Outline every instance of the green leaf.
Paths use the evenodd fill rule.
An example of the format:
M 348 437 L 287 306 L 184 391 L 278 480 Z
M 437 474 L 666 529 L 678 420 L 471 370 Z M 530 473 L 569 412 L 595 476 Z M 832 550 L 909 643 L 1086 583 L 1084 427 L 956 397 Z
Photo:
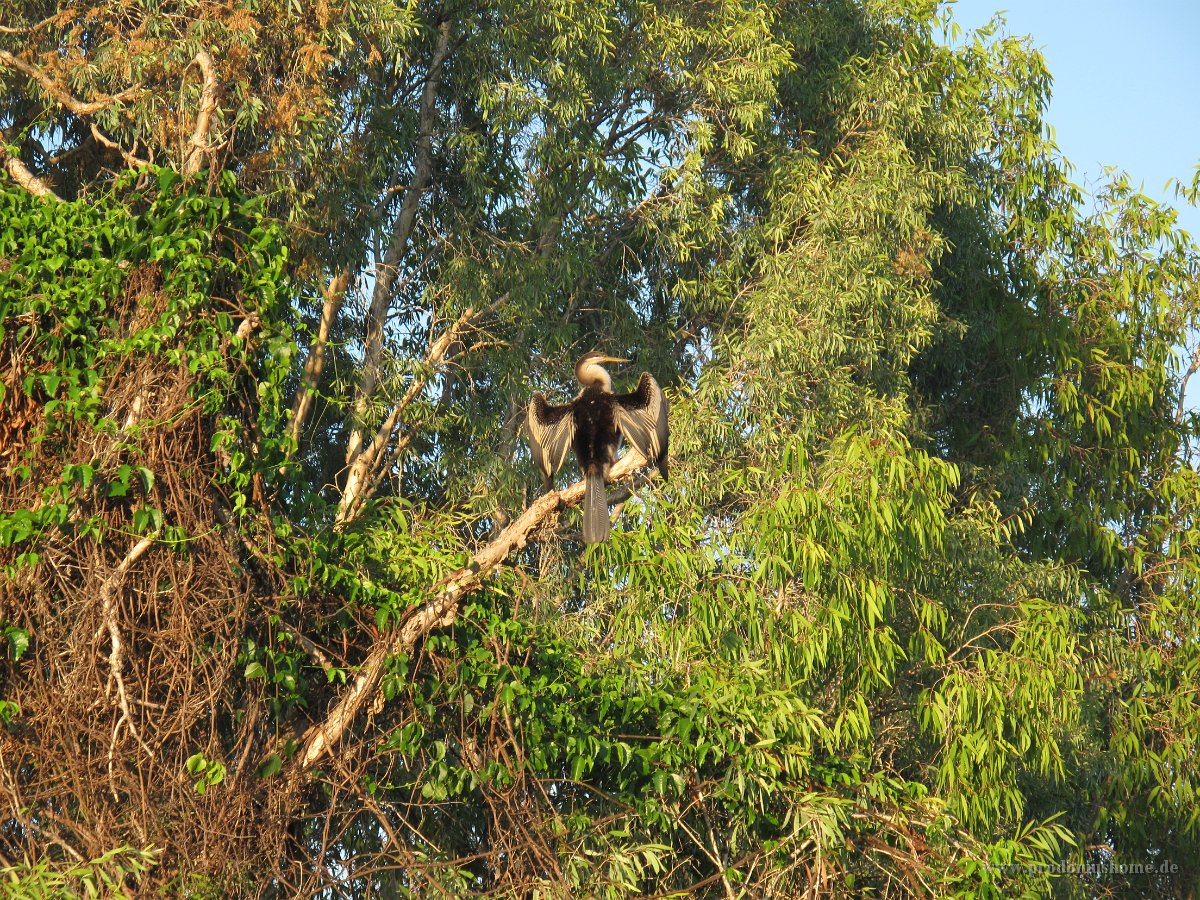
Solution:
M 30 642 L 30 633 L 25 629 L 10 625 L 5 627 L 5 635 L 8 640 L 10 653 L 14 661 L 19 660 L 25 653 L 28 649 Z
M 261 663 L 257 661 L 251 661 L 244 669 L 243 677 L 248 680 L 258 678 L 266 678 L 267 672 Z

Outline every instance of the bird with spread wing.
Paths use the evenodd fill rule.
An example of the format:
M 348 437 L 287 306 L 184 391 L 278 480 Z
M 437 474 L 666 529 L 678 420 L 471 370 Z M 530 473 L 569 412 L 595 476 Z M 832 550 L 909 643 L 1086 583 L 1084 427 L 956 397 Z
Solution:
M 653 376 L 643 371 L 634 391 L 623 394 L 613 393 L 611 377 L 602 364 L 629 361 L 592 351 L 579 358 L 574 371 L 582 389 L 569 404 L 550 405 L 542 393 L 534 394 L 529 404 L 526 425 L 533 458 L 549 486 L 552 477 L 564 464 L 568 448 L 573 450 L 587 484 L 583 509 L 583 539 L 588 544 L 604 541 L 610 532 L 606 484 L 609 470 L 615 461 L 622 436 L 651 463 L 656 463 L 663 478 L 668 476 L 668 405 L 665 395 Z

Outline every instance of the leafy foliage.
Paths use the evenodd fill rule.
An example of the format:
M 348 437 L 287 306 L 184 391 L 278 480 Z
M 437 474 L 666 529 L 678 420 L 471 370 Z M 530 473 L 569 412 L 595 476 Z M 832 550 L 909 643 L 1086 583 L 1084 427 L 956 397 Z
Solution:
M 0 462 L 11 476 L 0 521 L 6 654 L 0 688 L 11 796 L 0 844 L 44 873 L 123 845 L 165 848 L 142 884 L 212 895 L 778 896 L 840 894 L 1135 896 L 1195 890 L 1200 844 L 1194 759 L 1199 722 L 1197 414 L 1183 392 L 1195 369 L 1200 253 L 1173 218 L 1115 175 L 1088 213 L 1041 121 L 1050 79 L 1037 52 L 988 28 L 947 46 L 948 14 L 927 2 L 451 4 L 353 2 L 303 15 L 286 3 L 233 11 L 183 2 L 174 16 L 125 0 L 102 29 L 84 11 L 28 8 L 1 99 L 12 160 L 69 201 L 36 200 L 7 181 L 0 192 Z M 612 539 L 585 553 L 571 511 L 533 504 L 534 475 L 516 431 L 530 389 L 564 386 L 572 353 L 595 345 L 640 359 L 671 394 L 672 478 L 620 489 Z M 484 562 L 529 507 L 545 510 L 502 560 Z M 223 89 L 209 119 L 205 109 L 208 53 Z M 141 151 L 184 171 L 143 165 Z
M 128 879 L 138 879 L 153 867 L 161 851 L 150 848 L 138 850 L 128 847 L 122 847 L 110 851 L 98 858 L 57 871 L 44 859 L 25 871 L 12 866 L 0 869 L 0 877 L 8 886 L 9 896 L 17 900 L 43 900 L 78 897 L 129 897 L 125 889 Z

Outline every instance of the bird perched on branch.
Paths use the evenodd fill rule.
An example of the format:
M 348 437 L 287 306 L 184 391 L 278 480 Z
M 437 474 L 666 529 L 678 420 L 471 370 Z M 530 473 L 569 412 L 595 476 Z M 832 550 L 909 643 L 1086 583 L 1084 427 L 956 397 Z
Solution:
M 582 389 L 569 404 L 551 406 L 541 392 L 532 395 L 527 414 L 527 429 L 534 461 L 545 477 L 548 488 L 553 476 L 564 463 L 568 447 L 573 449 L 587 484 L 583 509 L 583 539 L 590 544 L 604 541 L 610 532 L 606 486 L 609 469 L 614 462 L 622 436 L 650 462 L 656 463 L 663 478 L 667 478 L 668 426 L 666 397 L 653 376 L 643 371 L 635 391 L 623 394 L 613 394 L 611 377 L 602 364 L 628 362 L 593 350 L 580 358 L 575 367 L 575 373 Z

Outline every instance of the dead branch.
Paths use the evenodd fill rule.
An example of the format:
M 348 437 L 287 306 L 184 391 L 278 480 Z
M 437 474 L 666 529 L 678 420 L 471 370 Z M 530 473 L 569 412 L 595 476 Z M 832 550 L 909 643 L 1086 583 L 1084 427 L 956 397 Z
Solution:
M 347 447 L 346 463 L 353 466 L 365 443 L 364 416 L 377 382 L 383 343 L 384 325 L 399 269 L 415 224 L 417 210 L 432 173 L 432 135 L 436 114 L 436 102 L 449 45 L 450 25 L 448 21 L 441 24 L 422 93 L 418 137 L 413 177 L 404 191 L 400 210 L 393 223 L 391 239 L 384 258 L 377 264 L 364 344 L 365 348 L 363 369 L 358 386 L 352 419 L 353 425 Z
M 76 418 L 62 442 L 33 442 L 45 426 L 8 404 L 31 439 L 17 448 L 30 454 L 32 478 L 0 478 L 0 505 L 7 509 L 36 508 L 65 465 L 87 463 L 98 475 L 92 487 L 80 486 L 70 524 L 38 536 L 39 563 L 24 567 L 10 586 L 0 576 L 0 607 L 13 624 L 37 636 L 36 663 L 5 668 L 5 697 L 22 706 L 21 740 L 1 739 L 0 801 L 18 829 L 0 833 L 0 853 L 12 858 L 76 857 L 57 846 L 51 828 L 61 831 L 87 860 L 123 844 L 166 846 L 174 871 L 204 872 L 217 883 L 235 868 L 244 871 L 250 859 L 278 858 L 297 796 L 246 772 L 276 736 L 262 720 L 270 714 L 257 684 L 242 677 L 237 658 L 241 638 L 258 627 L 278 631 L 252 607 L 265 586 L 272 597 L 287 590 L 281 574 L 268 563 L 250 566 L 235 538 L 245 537 L 246 529 L 229 527 L 218 488 L 221 450 L 211 448 L 216 415 L 195 401 L 196 377 L 166 352 L 128 354 L 104 363 L 99 400 L 107 423 L 128 424 L 122 431 Z M 158 266 L 148 262 L 130 266 L 106 313 L 114 316 L 102 334 L 122 338 L 152 326 L 171 303 Z M 153 476 L 135 487 L 137 497 L 189 534 L 189 551 L 164 553 L 161 534 L 147 547 L 144 533 L 126 537 L 133 498 L 108 497 L 104 485 L 117 465 L 135 461 Z M 188 777 L 186 761 L 198 751 L 228 767 L 225 790 L 201 795 Z M 37 356 L 11 336 L 0 344 L 0 381 L 12 382 Z M 255 338 L 256 318 L 242 313 L 221 340 L 223 353 Z M 243 423 L 241 438 L 252 452 L 254 407 L 240 397 L 227 408 Z M 34 810 L 26 831 L 20 809 L 10 810 L 3 783 L 10 775 L 20 787 L 22 808 Z M 79 514 L 102 525 L 102 537 L 77 527 Z M 231 308 L 247 308 L 246 296 L 235 292 L 225 299 Z M 343 666 L 325 645 L 319 647 L 336 667 Z M 13 553 L 0 548 L 0 563 L 12 563 Z
M 203 78 L 203 85 L 198 109 L 192 134 L 188 141 L 181 173 L 188 177 L 193 176 L 200 170 L 204 157 L 209 149 L 207 139 L 213 116 L 217 108 L 217 95 L 219 85 L 212 56 L 206 51 L 202 50 L 196 54 L 188 68 L 193 64 L 200 68 Z
M 3 161 L 5 169 L 11 178 L 21 187 L 35 196 L 42 197 L 48 197 L 61 201 L 60 197 L 50 188 L 46 181 L 33 174 L 20 158 L 9 154 L 1 144 L 0 147 L 0 157 Z
M 343 268 L 331 279 L 327 288 L 322 291 L 324 301 L 317 334 L 310 349 L 304 368 L 301 385 L 294 399 L 290 429 L 294 444 L 298 446 L 304 424 L 312 408 L 314 399 L 323 371 L 330 332 L 344 301 L 350 280 L 350 270 L 348 266 Z
M 125 724 L 147 755 L 153 757 L 154 753 L 141 737 L 131 713 L 122 671 L 124 666 L 123 644 L 116 614 L 116 603 L 117 591 L 123 578 L 132 566 L 153 544 L 158 533 L 154 533 L 143 538 L 135 544 L 101 586 L 99 596 L 101 606 L 102 624 L 96 634 L 97 639 L 107 630 L 110 641 L 108 694 L 115 683 L 120 714 L 114 726 L 108 756 L 109 773 L 111 778 L 117 735 L 121 725 Z
M 550 491 L 538 499 L 492 541 L 475 554 L 469 566 L 449 576 L 433 588 L 437 593 L 431 600 L 407 613 L 398 625 L 376 643 L 362 663 L 354 682 L 321 722 L 315 724 L 305 733 L 298 759 L 299 769 L 308 771 L 323 759 L 341 739 L 361 710 L 377 693 L 389 658 L 401 653 L 411 653 L 416 644 L 436 627 L 445 627 L 455 622 L 463 596 L 472 592 L 515 551 L 526 547 L 535 532 L 558 510 L 578 505 L 584 497 L 585 483 L 581 480 L 561 491 Z M 640 453 L 632 449 L 611 468 L 610 480 L 620 479 L 647 463 Z

